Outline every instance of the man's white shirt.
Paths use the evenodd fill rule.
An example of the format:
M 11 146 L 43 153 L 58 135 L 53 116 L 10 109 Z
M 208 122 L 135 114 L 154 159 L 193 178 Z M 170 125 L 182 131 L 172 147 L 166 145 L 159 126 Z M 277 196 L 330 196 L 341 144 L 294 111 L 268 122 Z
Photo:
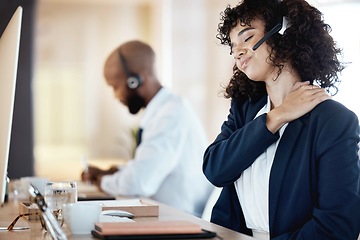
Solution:
M 185 99 L 175 95 L 168 89 L 163 87 L 150 102 L 145 109 L 140 124 L 142 131 L 141 144 L 136 148 L 134 159 L 129 161 L 127 165 L 113 175 L 107 175 L 102 178 L 101 187 L 104 191 L 113 195 L 118 195 L 145 196 L 201 217 L 201 215 L 205 204 L 213 188 L 203 174 L 202 169 L 203 154 L 208 144 L 203 127 L 187 101 Z

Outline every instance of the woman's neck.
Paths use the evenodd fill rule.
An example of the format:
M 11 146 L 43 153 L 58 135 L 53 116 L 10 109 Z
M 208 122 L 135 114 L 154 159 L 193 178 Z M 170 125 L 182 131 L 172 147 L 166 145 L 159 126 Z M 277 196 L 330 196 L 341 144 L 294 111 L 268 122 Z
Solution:
M 284 67 L 280 75 L 274 81 L 273 79 L 266 81 L 266 89 L 270 99 L 271 103 L 271 109 L 275 108 L 281 105 L 283 101 L 290 91 L 295 83 L 301 81 L 301 79 L 299 75 L 296 71 L 285 66 Z

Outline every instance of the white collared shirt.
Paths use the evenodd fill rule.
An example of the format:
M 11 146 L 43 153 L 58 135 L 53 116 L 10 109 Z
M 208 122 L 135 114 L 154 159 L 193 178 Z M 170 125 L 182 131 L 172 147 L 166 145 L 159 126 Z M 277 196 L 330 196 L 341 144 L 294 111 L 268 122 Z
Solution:
M 115 195 L 130 195 L 150 197 L 158 201 L 199 216 L 201 215 L 205 204 L 213 188 L 203 174 L 202 169 L 203 154 L 208 144 L 206 136 L 202 126 L 189 104 L 185 99 L 175 95 L 168 89 L 163 87 L 150 102 L 145 109 L 140 124 L 142 130 L 141 144 L 137 147 L 134 159 L 130 161 L 125 168 L 110 176 L 104 176 L 101 183 L 102 189 L 106 192 Z
M 254 161 L 252 165 L 243 172 L 239 179 L 235 182 L 235 186 L 237 193 L 244 215 L 247 227 L 261 232 L 269 232 L 269 211 L 268 207 L 269 199 L 268 192 L 269 194 L 269 183 L 270 173 L 277 147 L 285 129 L 288 124 L 286 124 L 279 129 L 280 138 L 269 147 Z M 257 114 L 255 118 L 270 111 L 270 105 L 271 105 L 269 97 L 266 104 Z

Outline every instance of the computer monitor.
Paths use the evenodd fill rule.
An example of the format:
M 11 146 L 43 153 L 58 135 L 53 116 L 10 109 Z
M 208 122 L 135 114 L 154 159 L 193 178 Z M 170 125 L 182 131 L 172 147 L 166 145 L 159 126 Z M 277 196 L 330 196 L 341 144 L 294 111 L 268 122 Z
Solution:
M 1 207 L 3 204 L 5 199 L 6 183 L 8 160 L 10 146 L 10 142 L 12 123 L 14 102 L 17 71 L 20 39 L 20 35 L 22 14 L 22 7 L 18 7 L 5 29 L 0 38 L 0 191 L 1 197 L 0 195 Z

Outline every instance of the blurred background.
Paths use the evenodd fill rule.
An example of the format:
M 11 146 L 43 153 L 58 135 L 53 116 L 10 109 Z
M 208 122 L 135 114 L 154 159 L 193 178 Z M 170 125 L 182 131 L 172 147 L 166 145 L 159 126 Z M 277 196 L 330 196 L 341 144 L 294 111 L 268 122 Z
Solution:
M 147 42 L 153 47 L 157 55 L 157 72 L 161 82 L 189 100 L 197 112 L 207 132 L 209 143 L 213 141 L 220 130 L 220 126 L 227 116 L 230 102 L 222 96 L 223 87 L 231 77 L 233 61 L 228 48 L 220 45 L 216 37 L 220 13 L 229 4 L 234 6 L 239 2 L 235 0 L 43 0 L 30 1 L 31 7 L 32 34 L 30 39 L 32 52 L 30 62 L 21 64 L 30 66 L 30 111 L 27 118 L 16 117 L 16 126 L 22 126 L 23 121 L 29 122 L 33 129 L 28 133 L 21 136 L 30 138 L 29 142 L 13 143 L 17 138 L 13 138 L 9 162 L 10 166 L 10 177 L 16 178 L 24 176 L 33 175 L 55 179 L 79 179 L 82 170 L 81 159 L 85 154 L 91 161 L 105 167 L 118 162 L 132 158 L 135 148 L 132 132 L 137 126 L 140 115 L 130 115 L 126 107 L 115 99 L 112 89 L 106 85 L 102 72 L 105 59 L 112 50 L 125 41 L 137 39 Z M 343 72 L 338 94 L 334 97 L 360 116 L 360 105 L 358 71 L 360 67 L 360 33 L 355 30 L 359 21 L 360 4 L 358 0 L 309 0 L 308 2 L 319 8 L 324 14 L 325 21 L 333 28 L 332 35 L 344 51 L 344 60 L 351 63 Z M 29 167 L 27 172 L 17 170 L 22 162 L 33 163 L 33 168 Z M 21 146 L 31 149 L 21 155 Z M 20 104 L 15 102 L 15 108 L 21 108 Z

